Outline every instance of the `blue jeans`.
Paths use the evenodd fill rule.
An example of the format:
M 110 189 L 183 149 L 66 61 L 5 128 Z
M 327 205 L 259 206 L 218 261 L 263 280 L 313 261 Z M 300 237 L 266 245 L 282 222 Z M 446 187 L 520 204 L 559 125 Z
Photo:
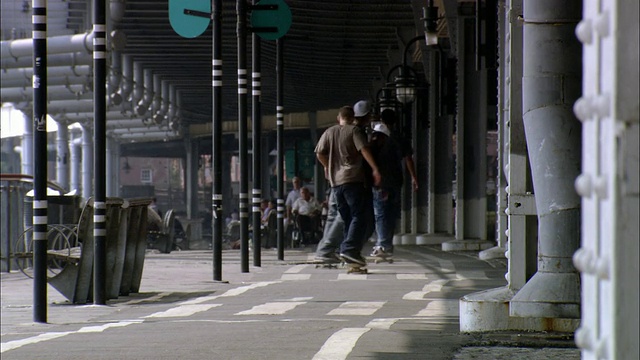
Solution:
M 338 211 L 344 222 L 344 238 L 341 244 L 340 252 L 354 256 L 360 256 L 361 251 L 364 244 L 368 223 L 367 215 L 371 213 L 366 208 L 367 200 L 371 198 L 366 196 L 364 183 L 350 183 L 337 186 L 332 189 L 335 193 Z
M 316 256 L 321 257 L 328 257 L 335 253 L 339 248 L 344 236 L 344 223 L 339 213 L 335 195 L 335 191 L 331 189 L 328 201 L 328 208 L 327 217 L 323 231 L 323 236 L 318 245 L 316 252 Z
M 400 193 L 399 189 L 391 188 L 373 188 L 373 198 L 376 230 L 378 237 L 376 245 L 381 247 L 388 252 L 393 252 L 393 238 L 395 231 L 396 221 L 400 212 Z

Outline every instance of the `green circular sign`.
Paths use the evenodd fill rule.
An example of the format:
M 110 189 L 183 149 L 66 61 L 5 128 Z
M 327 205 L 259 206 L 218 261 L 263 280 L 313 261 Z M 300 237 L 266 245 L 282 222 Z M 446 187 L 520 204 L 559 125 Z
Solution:
M 175 32 L 181 36 L 187 38 L 194 38 L 202 34 L 208 27 L 211 20 L 210 16 L 211 10 L 211 0 L 169 0 L 168 6 L 170 23 Z
M 257 8 L 254 8 L 251 12 L 251 25 L 255 33 L 265 40 L 275 40 L 285 35 L 291 27 L 292 21 L 292 15 L 289 7 L 283 0 L 262 0 L 257 3 Z M 278 7 L 274 9 L 265 9 L 261 7 L 276 6 Z

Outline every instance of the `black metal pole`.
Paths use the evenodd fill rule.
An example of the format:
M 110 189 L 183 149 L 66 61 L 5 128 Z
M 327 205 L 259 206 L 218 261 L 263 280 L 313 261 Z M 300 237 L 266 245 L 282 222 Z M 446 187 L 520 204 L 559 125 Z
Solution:
M 94 252 L 93 295 L 93 304 L 106 305 L 106 180 L 106 75 L 106 47 L 105 0 L 93 0 L 93 27 L 94 37 L 93 41 L 94 85 L 94 180 Z
M 253 259 L 253 265 L 257 267 L 261 267 L 261 215 L 260 208 L 262 197 L 262 189 L 261 152 L 261 124 L 262 120 L 261 115 L 261 69 L 260 56 L 261 58 L 260 38 L 254 31 L 252 34 L 252 142 L 253 156 L 252 160 L 253 168 L 253 188 L 252 192 L 253 210 Z M 257 4 L 259 0 L 253 0 L 253 5 Z
M 236 6 L 237 16 L 237 23 L 238 87 L 238 127 L 239 147 L 240 169 L 240 185 L 239 204 L 241 252 L 241 272 L 249 272 L 249 265 L 248 196 L 248 160 L 247 137 L 248 132 L 247 127 L 247 83 L 246 48 L 246 17 L 247 13 L 246 4 L 246 0 L 237 0 Z
M 33 14 L 32 18 L 33 34 L 33 92 L 34 148 L 34 167 L 33 236 L 33 265 L 34 269 L 33 318 L 34 322 L 47 323 L 47 239 L 48 209 L 47 194 L 47 138 L 46 127 L 47 105 L 47 53 L 46 22 L 46 0 L 33 0 Z
M 212 26 L 213 30 L 212 43 L 212 91 L 213 95 L 212 104 L 212 158 L 213 180 L 212 210 L 213 218 L 212 248 L 213 256 L 213 281 L 222 281 L 222 238 L 224 222 L 223 223 L 222 194 L 222 93 L 222 27 L 221 23 L 222 19 L 222 0 L 212 0 Z
M 278 260 L 284 260 L 284 214 L 285 210 L 284 197 L 284 192 L 283 141 L 284 124 L 283 105 L 283 82 L 284 78 L 283 73 L 283 39 L 281 38 L 276 40 L 276 63 L 277 85 L 276 114 L 277 136 L 277 215 L 278 219 L 277 240 L 277 254 Z

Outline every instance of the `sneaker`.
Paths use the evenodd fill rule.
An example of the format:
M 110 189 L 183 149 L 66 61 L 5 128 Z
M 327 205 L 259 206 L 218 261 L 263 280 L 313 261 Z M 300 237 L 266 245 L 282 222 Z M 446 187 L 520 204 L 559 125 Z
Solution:
M 326 263 L 339 263 L 342 261 L 334 254 L 331 255 L 317 256 L 314 257 L 314 260 L 319 262 Z
M 340 256 L 343 259 L 348 263 L 355 263 L 361 265 L 366 265 L 366 261 L 360 254 L 354 255 L 347 254 L 345 253 L 341 253 Z
M 374 246 L 370 255 L 371 256 L 380 256 L 381 252 L 383 252 L 383 250 L 381 246 Z

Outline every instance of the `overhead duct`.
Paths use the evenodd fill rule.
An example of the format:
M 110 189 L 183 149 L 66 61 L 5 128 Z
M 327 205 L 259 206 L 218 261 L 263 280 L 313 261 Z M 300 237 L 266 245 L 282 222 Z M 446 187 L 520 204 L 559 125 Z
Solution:
M 67 85 L 92 84 L 90 75 L 79 76 L 73 75 L 65 75 L 53 77 L 50 74 L 47 78 L 47 86 Z M 12 88 L 31 88 L 32 84 L 32 78 L 18 78 L 10 80 L 5 80 L 3 76 L 0 81 L 1 81 L 3 87 Z
M 141 62 L 133 62 L 133 90 L 132 95 L 131 102 L 137 105 L 142 98 L 144 94 L 144 73 Z
M 91 54 L 93 49 L 93 32 L 73 35 L 55 36 L 47 38 L 47 55 L 81 52 Z M 0 42 L 0 58 L 5 59 L 27 57 L 33 57 L 33 38 L 20 39 Z
M 110 18 L 115 22 L 121 22 L 124 17 L 125 12 L 126 8 L 126 1 L 124 0 L 111 0 L 109 3 L 109 8 Z

